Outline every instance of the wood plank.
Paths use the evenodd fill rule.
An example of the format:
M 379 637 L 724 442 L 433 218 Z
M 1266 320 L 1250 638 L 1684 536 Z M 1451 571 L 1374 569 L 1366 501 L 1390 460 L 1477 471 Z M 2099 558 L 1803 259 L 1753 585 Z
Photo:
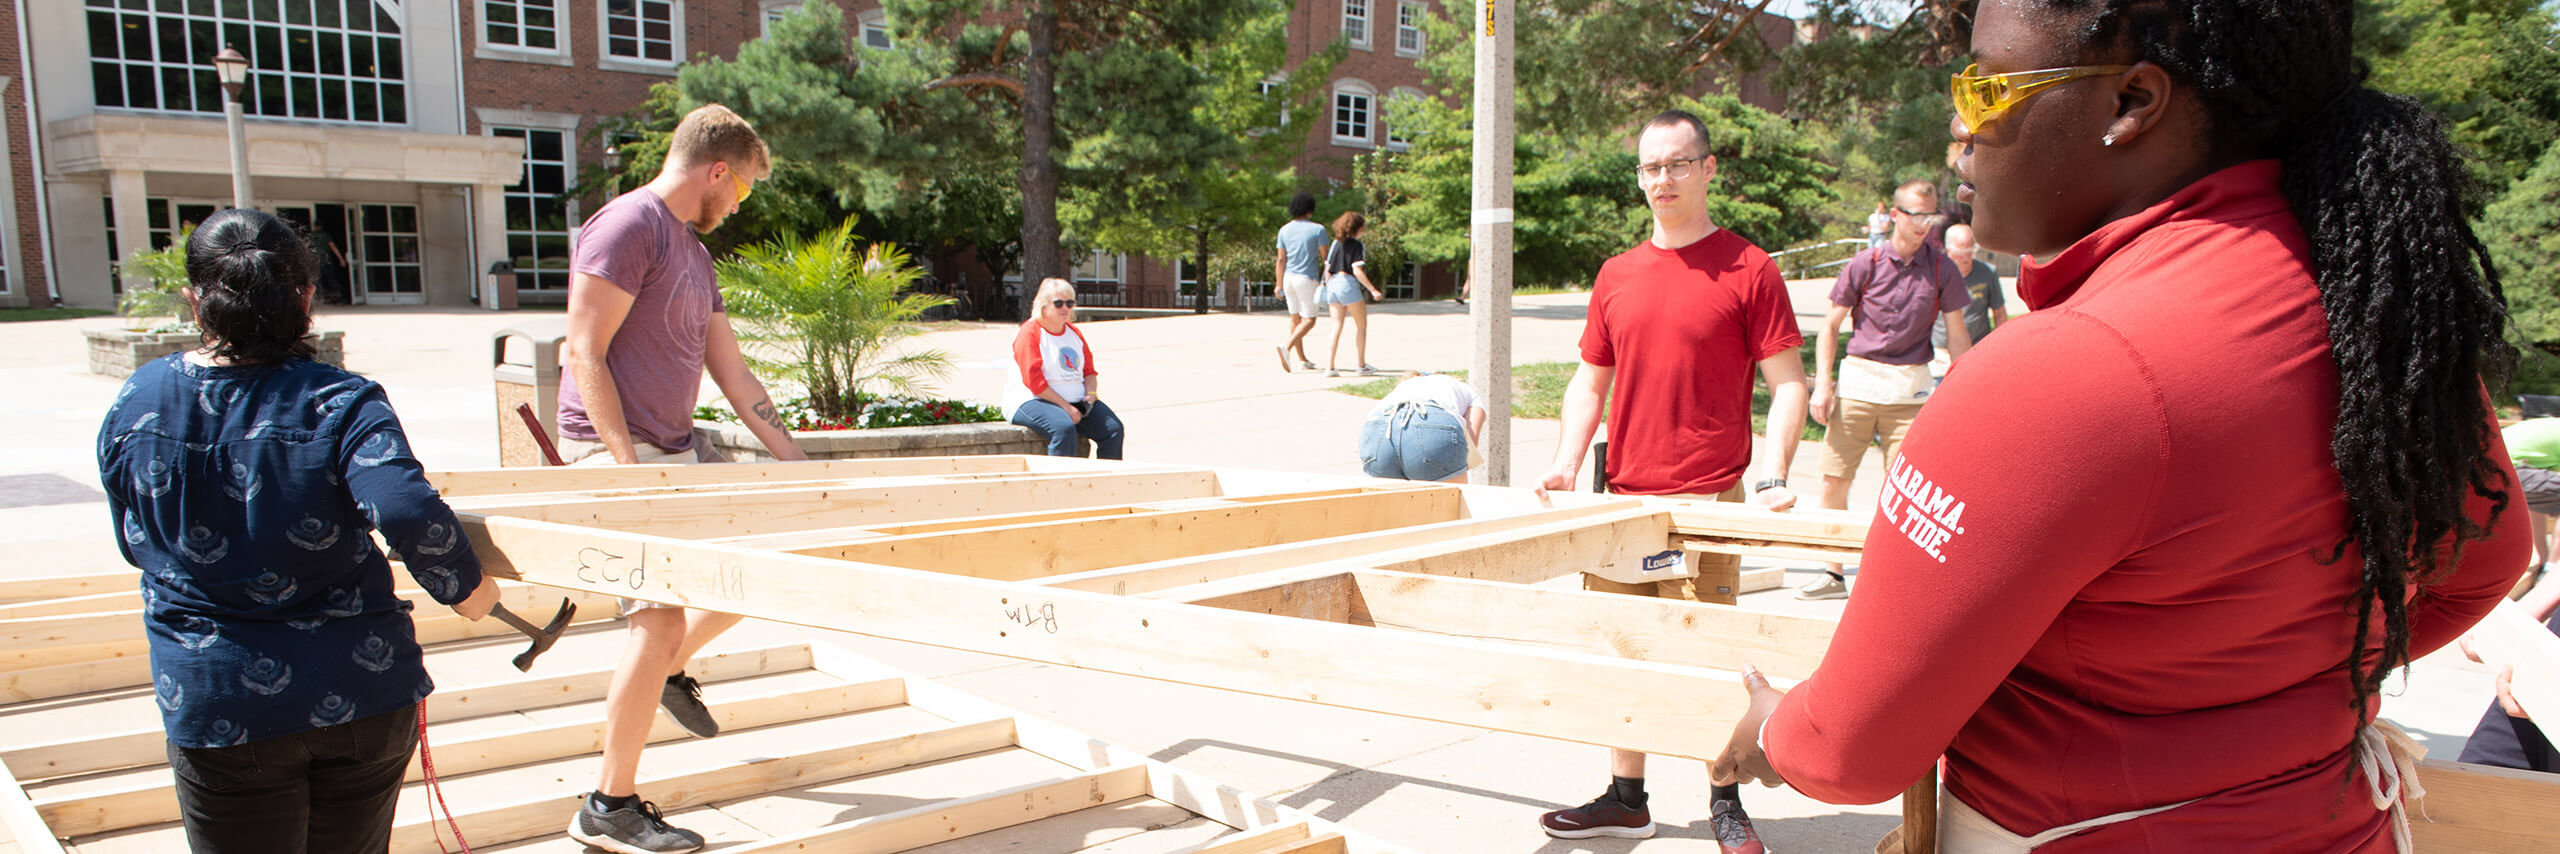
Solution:
M 666 812 L 787 788 L 911 766 L 1013 746 L 1012 723 L 1008 719 L 970 722 L 861 744 L 825 747 L 790 757 L 749 759 L 718 768 L 666 777 L 644 777 L 640 784 Z M 456 817 L 477 844 L 491 845 L 558 833 L 563 820 L 581 806 L 586 786 L 564 782 L 559 790 L 548 793 L 527 793 L 525 799 L 501 806 L 465 810 Z M 442 825 L 421 815 L 396 824 L 392 832 L 394 851 L 418 851 L 434 845 L 434 829 Z
M 1777 513 L 1746 504 L 1647 497 L 1644 502 L 1669 511 L 1673 532 L 1685 536 L 1733 539 L 1856 550 L 1864 547 L 1872 514 L 1800 507 L 1787 513 Z
M 965 456 L 863 459 L 729 464 L 706 466 L 669 465 L 514 467 L 436 471 L 427 474 L 429 483 L 448 498 L 540 493 L 603 491 L 642 488 L 719 485 L 1029 471 L 1022 456 Z
M 133 589 L 56 598 L 29 600 L 0 606 L 0 619 L 71 615 L 114 611 L 135 610 L 141 606 L 137 579 Z
M 1327 833 L 1305 841 L 1271 849 L 1272 854 L 1348 854 L 1348 846 L 1343 836 L 1339 833 Z
M 431 743 L 440 776 L 452 777 L 533 762 L 553 760 L 601 752 L 604 723 L 601 708 L 592 714 L 563 723 L 529 725 L 508 731 Z M 180 820 L 173 780 L 165 778 L 108 790 L 91 789 L 50 797 L 34 792 L 36 807 L 56 834 L 68 838 Z M 896 705 L 904 701 L 904 680 L 888 679 L 809 690 L 777 692 L 733 699 L 709 705 L 724 732 Z M 654 717 L 647 742 L 654 744 L 692 737 L 661 712 Z M 414 754 L 403 782 L 416 783 L 424 778 Z
M 430 724 L 537 708 L 604 699 L 610 683 L 612 667 L 557 674 L 531 675 L 499 682 L 441 687 L 427 699 Z M 0 760 L 35 778 L 49 778 L 158 764 L 165 761 L 165 733 L 155 727 L 100 736 L 26 745 L 0 751 Z M 688 672 L 710 685 L 764 673 L 809 669 L 813 663 L 810 647 L 804 643 L 702 655 L 688 664 Z M 434 662 L 432 651 L 429 661 L 432 673 Z
M 20 784 L 5 763 L 0 763 L 0 832 L 26 854 L 63 854 L 64 850 L 54 833 L 44 822 Z
M 1753 610 L 1735 606 L 1565 589 L 1535 588 L 1474 580 L 1369 571 L 1352 574 L 1354 622 L 1399 630 L 1520 643 L 1648 661 L 1731 670 L 1750 664 L 1775 679 L 1807 679 L 1819 663 L 1837 623 L 1833 620 Z
M 1744 708 L 1738 673 L 1411 633 L 1383 636 L 1370 629 L 1047 588 L 1038 589 L 960 576 L 756 551 L 466 513 L 462 520 L 485 562 L 535 581 L 805 625 L 1487 728 L 1695 759 L 1714 757 Z
M 1216 475 L 1204 470 L 1038 475 L 972 480 L 915 479 L 818 488 L 800 487 L 663 496 L 512 503 L 513 498 L 455 502 L 457 510 L 477 515 L 501 515 L 596 528 L 687 538 L 740 535 L 936 519 L 962 512 L 1017 512 L 1213 495 L 1217 490 Z
M 0 620 L 0 670 L 29 670 L 68 664 L 130 658 L 148 658 L 148 644 L 143 610 Z M 396 592 L 397 597 L 412 604 L 411 618 L 416 639 L 422 644 L 521 634 L 500 620 L 467 620 L 416 588 Z M 525 618 L 547 620 L 564 596 L 563 590 L 519 583 L 502 583 L 500 601 Z M 565 597 L 580 607 L 574 625 L 619 618 L 613 598 L 577 591 Z
M 1525 584 L 1605 568 L 1669 549 L 1671 525 L 1668 514 L 1648 507 L 1479 535 L 1385 555 L 1371 565 L 1379 570 Z
M 1793 544 L 1772 540 L 1718 537 L 1714 538 L 1690 538 L 1682 542 L 1683 548 L 1690 552 L 1742 555 L 1775 559 L 1826 562 L 1856 562 L 1862 554 L 1862 549 Z
M 1313 833 L 1307 823 L 1291 823 L 1271 826 L 1224 837 L 1202 844 L 1179 849 L 1171 854 L 1265 854 L 1286 845 L 1291 845 L 1308 840 Z
M 1038 582 L 1044 586 L 1131 595 L 1316 563 L 1352 559 L 1394 550 L 1437 546 L 1450 541 L 1617 513 L 1650 514 L 1634 501 L 1618 501 L 1564 506 L 1519 516 L 1468 519 L 1264 547 L 1213 555 L 1179 558 L 1098 571 L 1051 577 Z
M 117 572 L 7 579 L 0 579 L 0 603 L 16 603 L 132 590 L 139 582 L 137 572 L 129 570 Z
M 924 805 L 884 815 L 829 825 L 815 830 L 728 849 L 737 853 L 820 850 L 842 854 L 888 854 L 1035 821 L 1146 795 L 1146 768 L 1134 765 L 1122 765 L 1063 778 L 1015 786 L 972 797 Z
M 2518 704 L 2535 720 L 2560 720 L 2560 638 L 2515 602 L 2502 600 L 2468 635 L 2469 647 L 2494 674 L 2501 665 L 2514 668 L 2510 692 Z
M 1744 569 L 1740 576 L 1740 583 L 1737 589 L 1737 594 L 1746 594 L 1779 588 L 1784 585 L 1785 569 L 1776 567 Z
M 1040 521 L 986 528 L 895 537 L 794 552 L 824 557 L 963 574 L 1000 580 L 1021 580 L 1293 542 L 1454 520 L 1462 507 L 1457 489 L 1369 490 L 1201 509 L 1165 510 L 1060 521 Z
M 2427 794 L 2410 806 L 2410 822 L 2415 850 L 2430 852 L 2478 852 L 2485 854 L 2560 851 L 2560 814 L 2550 807 L 2560 803 L 2560 775 L 2439 760 L 2422 760 L 2418 765 L 2419 780 Z

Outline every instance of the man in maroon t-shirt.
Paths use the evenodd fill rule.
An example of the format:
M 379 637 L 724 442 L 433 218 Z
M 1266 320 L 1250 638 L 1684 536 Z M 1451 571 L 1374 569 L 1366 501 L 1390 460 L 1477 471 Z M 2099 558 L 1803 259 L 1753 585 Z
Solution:
M 691 416 L 705 369 L 775 459 L 805 460 L 762 385 L 745 363 L 720 298 L 710 257 L 697 236 L 715 229 L 771 170 L 767 148 L 748 122 L 724 107 L 709 104 L 685 116 L 673 134 L 665 167 L 651 183 L 609 202 L 584 224 L 572 261 L 559 423 L 564 456 L 590 465 L 726 461 L 693 429 Z M 568 825 L 571 837 L 613 851 L 682 852 L 702 847 L 702 836 L 667 824 L 635 791 L 637 764 L 659 705 L 695 736 L 712 737 L 719 730 L 682 665 L 712 639 L 738 622 L 739 616 L 624 600 L 630 638 L 608 691 L 599 784 Z
M 1694 115 L 1672 110 L 1650 120 L 1638 137 L 1638 182 L 1653 213 L 1651 239 L 1603 264 L 1596 281 L 1580 346 L 1582 362 L 1563 397 L 1563 435 L 1553 466 L 1540 483 L 1542 491 L 1571 487 L 1605 410 L 1610 446 L 1604 476 L 1612 492 L 1752 501 L 1773 510 L 1787 510 L 1797 501 L 1784 480 L 1803 426 L 1807 395 L 1793 307 L 1776 268 L 1763 250 L 1713 223 L 1706 196 L 1716 169 L 1705 127 Z M 1645 754 L 1613 750 L 1610 790 L 1587 805 L 1542 815 L 1544 831 L 1558 838 L 1647 838 L 1655 832 L 1643 786 Z M 1719 786 L 1711 797 L 1710 823 L 1725 854 L 1760 854 L 1761 845 L 1739 802 L 1738 787 Z M 1761 476 L 1747 491 L 1739 486 L 1752 459 L 1751 392 L 1754 366 L 1773 392 Z M 1695 600 L 1700 594 L 1692 578 L 1632 585 L 1586 576 L 1586 589 Z

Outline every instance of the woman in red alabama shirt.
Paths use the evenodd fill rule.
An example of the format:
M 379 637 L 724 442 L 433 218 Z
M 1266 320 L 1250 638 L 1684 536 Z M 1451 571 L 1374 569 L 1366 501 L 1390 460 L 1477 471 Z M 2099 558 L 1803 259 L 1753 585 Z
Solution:
M 1959 363 L 1916 423 L 1884 486 L 1854 598 L 1818 671 L 1787 693 L 1751 677 L 1755 704 L 1716 767 L 1717 778 L 1784 782 L 1827 802 L 1881 802 L 1946 758 L 1940 840 L 1947 850 L 2392 852 L 2395 819 L 2360 771 L 2383 738 L 2366 735 L 2381 674 L 2452 640 L 2491 607 L 2526 563 L 2523 515 L 2481 382 L 2512 364 L 2495 283 L 2484 277 L 2459 191 L 2464 172 L 2437 124 L 2412 102 L 2365 89 L 2350 65 L 2350 0 L 2213 0 L 2179 5 L 2093 0 L 1985 0 L 1973 34 L 1978 67 L 1956 81 L 1963 171 L 1983 244 L 2032 255 L 2019 288 L 2035 312 L 2017 319 Z

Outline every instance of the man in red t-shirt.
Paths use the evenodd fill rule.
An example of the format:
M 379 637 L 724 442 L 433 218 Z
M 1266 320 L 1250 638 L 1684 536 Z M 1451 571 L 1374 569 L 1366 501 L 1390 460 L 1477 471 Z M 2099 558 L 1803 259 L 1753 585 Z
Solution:
M 1604 476 L 1612 492 L 1753 501 L 1772 510 L 1788 510 L 1797 499 L 1785 480 L 1806 415 L 1807 388 L 1798 350 L 1802 340 L 1783 281 L 1765 251 L 1711 221 L 1707 192 L 1717 168 L 1704 124 L 1689 113 L 1672 110 L 1649 121 L 1638 138 L 1638 180 L 1654 216 L 1650 240 L 1606 262 L 1597 277 L 1581 344 L 1581 363 L 1563 398 L 1563 434 L 1553 468 L 1542 478 L 1541 490 L 1568 489 L 1581 467 L 1586 448 L 1607 410 L 1609 452 Z M 1588 805 L 1544 814 L 1541 825 L 1550 836 L 1648 838 L 1654 831 L 1643 786 L 1644 753 L 1612 751 L 1610 790 Z M 1725 854 L 1759 854 L 1761 847 L 1732 785 L 1714 791 L 1709 821 Z M 1739 486 L 1752 459 L 1751 388 L 1754 365 L 1773 395 L 1761 476 L 1747 491 Z M 1632 585 L 1586 576 L 1586 589 L 1695 600 L 1699 591 L 1691 578 Z

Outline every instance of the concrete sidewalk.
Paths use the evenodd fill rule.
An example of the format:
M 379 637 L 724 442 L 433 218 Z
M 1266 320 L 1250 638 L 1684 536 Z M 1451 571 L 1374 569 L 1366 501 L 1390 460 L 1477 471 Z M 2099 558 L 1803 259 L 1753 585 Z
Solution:
M 1661 835 L 1651 842 L 1548 840 L 1534 825 L 1538 812 L 1587 801 L 1607 784 L 1605 758 L 1598 748 L 754 621 L 718 641 L 715 650 L 821 636 L 845 646 L 1383 837 L 1432 852 L 1714 852 L 1706 821 L 1706 776 L 1699 763 L 1658 761 L 1650 771 Z M 1085 325 L 1102 379 L 1101 391 L 1129 425 L 1131 460 L 1356 475 L 1353 431 L 1372 402 L 1329 390 L 1358 379 L 1280 370 L 1272 351 L 1286 325 L 1276 313 L 1119 321 Z M 96 481 L 93 439 L 120 383 L 86 373 L 81 328 L 116 326 L 114 317 L 0 325 L 19 361 L 0 369 L 4 413 L 21 433 L 0 448 L 0 546 L 19 556 L 0 577 L 123 571 Z M 323 308 L 320 327 L 346 331 L 348 366 L 386 384 L 421 458 L 437 469 L 496 464 L 490 334 L 539 316 L 445 309 Z M 2487 674 L 2454 654 L 2421 661 L 2405 685 L 2387 690 L 2384 711 L 2442 758 L 2451 758 L 2491 697 Z M 1897 820 L 1892 805 L 1839 808 L 1782 790 L 1754 790 L 1745 797 L 1773 851 L 1865 852 Z M 1369 361 L 1383 369 L 1464 369 L 1473 342 L 1464 308 L 1438 302 L 1388 304 L 1373 311 Z M 944 326 L 919 342 L 948 351 L 960 369 L 946 386 L 951 396 L 995 401 L 1010 363 L 1011 325 Z M 1515 308 L 1514 363 L 1575 360 L 1585 295 L 1522 297 Z M 1515 484 L 1542 473 L 1556 446 L 1556 422 L 1515 420 L 1511 449 Z M 1843 603 L 1797 603 L 1783 589 L 1746 598 L 1752 607 L 1836 616 Z M 1792 283 L 1800 323 L 1819 325 L 1828 282 Z M 1852 506 L 1871 508 L 1882 461 L 1870 454 Z M 1800 448 L 1790 480 L 1815 485 L 1817 447 Z M 1310 341 L 1320 365 L 1332 324 L 1328 319 Z M 1346 340 L 1341 363 L 1355 363 Z

